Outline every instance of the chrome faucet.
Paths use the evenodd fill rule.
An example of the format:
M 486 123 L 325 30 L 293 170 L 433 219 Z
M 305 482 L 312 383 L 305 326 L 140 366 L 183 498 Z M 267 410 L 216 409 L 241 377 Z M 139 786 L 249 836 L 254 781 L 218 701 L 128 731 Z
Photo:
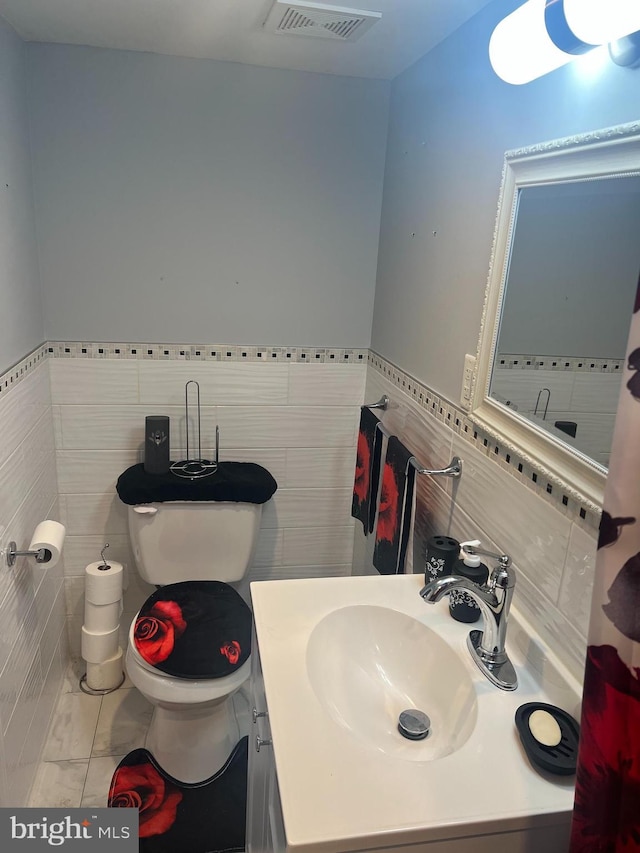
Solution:
M 497 561 L 497 565 L 493 570 L 485 584 L 479 585 L 459 575 L 443 576 L 425 585 L 419 594 L 428 603 L 433 604 L 440 600 L 445 594 L 454 590 L 463 590 L 470 594 L 477 603 L 483 616 L 484 631 L 472 630 L 467 639 L 467 645 L 474 661 L 486 677 L 499 688 L 506 690 L 515 690 L 517 686 L 517 675 L 505 649 L 505 645 L 508 615 L 515 586 L 515 575 L 509 555 L 492 553 L 468 544 L 465 548 L 467 553 L 485 556 Z

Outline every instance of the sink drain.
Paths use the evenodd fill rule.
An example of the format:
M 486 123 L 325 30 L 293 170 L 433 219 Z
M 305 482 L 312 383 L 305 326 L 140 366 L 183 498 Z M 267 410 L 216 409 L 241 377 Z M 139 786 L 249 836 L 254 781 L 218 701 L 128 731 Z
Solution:
M 426 738 L 430 732 L 431 722 L 429 717 L 422 711 L 415 709 L 409 709 L 399 713 L 398 730 L 405 738 L 412 740 L 420 740 Z

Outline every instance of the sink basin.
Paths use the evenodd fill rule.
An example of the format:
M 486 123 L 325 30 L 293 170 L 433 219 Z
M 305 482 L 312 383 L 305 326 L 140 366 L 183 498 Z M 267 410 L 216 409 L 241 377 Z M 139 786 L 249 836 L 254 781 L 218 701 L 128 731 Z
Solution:
M 261 674 L 254 679 L 255 690 L 264 692 L 268 723 L 257 722 L 255 735 L 272 739 L 272 747 L 253 759 L 273 756 L 279 792 L 286 839 L 278 838 L 277 849 L 308 853 L 365 850 L 489 850 L 500 853 L 529 850 L 567 851 L 573 804 L 573 778 L 541 774 L 528 762 L 513 721 L 519 705 L 543 701 L 579 716 L 580 688 L 515 608 L 510 615 L 508 649 L 518 673 L 518 689 L 506 692 L 492 685 L 470 658 L 466 643 L 470 627 L 451 618 L 446 599 L 428 607 L 419 594 L 425 581 L 421 574 L 286 579 L 251 583 L 251 591 Z M 397 731 L 398 714 L 412 706 L 431 717 L 431 734 L 424 740 L 408 741 Z
M 472 680 L 457 653 L 434 631 L 416 619 L 392 608 L 372 605 L 352 605 L 332 611 L 317 624 L 309 636 L 306 655 L 307 674 L 316 696 L 324 710 L 335 722 L 375 750 L 409 761 L 429 761 L 449 755 L 463 746 L 473 732 L 477 718 L 477 699 Z M 419 709 L 431 719 L 431 730 L 423 740 L 409 740 L 398 732 L 398 717 L 406 709 Z

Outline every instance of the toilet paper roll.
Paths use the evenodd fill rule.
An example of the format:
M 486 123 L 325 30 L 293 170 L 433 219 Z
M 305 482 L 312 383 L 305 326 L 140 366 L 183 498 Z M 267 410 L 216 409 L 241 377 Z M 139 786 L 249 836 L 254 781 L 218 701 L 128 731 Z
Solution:
M 122 598 L 123 576 L 123 567 L 121 563 L 110 561 L 105 569 L 105 562 L 99 561 L 89 564 L 85 569 L 85 601 L 100 605 L 110 604 L 118 601 Z
M 116 654 L 112 657 L 100 663 L 87 662 L 86 681 L 89 688 L 93 690 L 108 690 L 116 688 L 122 683 L 124 674 L 123 667 L 123 654 L 122 650 L 119 646 Z
M 81 654 L 84 660 L 90 663 L 103 663 L 117 654 L 119 645 L 118 640 L 119 628 L 116 628 L 111 631 L 99 633 L 89 631 L 83 626 L 81 630 Z
M 60 558 L 61 553 L 66 531 L 65 526 L 56 521 L 50 520 L 45 520 L 36 526 L 28 551 L 38 551 L 42 549 L 45 551 L 44 560 L 39 560 L 40 564 L 48 567 L 52 567 L 56 565 Z
M 102 633 L 109 632 L 118 627 L 121 613 L 121 604 L 120 600 L 112 603 L 101 605 L 85 600 L 84 615 L 84 626 L 88 633 Z

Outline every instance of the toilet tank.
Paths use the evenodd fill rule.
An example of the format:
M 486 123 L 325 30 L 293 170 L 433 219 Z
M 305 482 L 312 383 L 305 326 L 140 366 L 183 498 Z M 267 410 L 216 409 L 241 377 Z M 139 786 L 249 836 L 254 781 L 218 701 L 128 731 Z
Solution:
M 262 504 L 217 501 L 195 502 L 167 502 L 128 506 L 129 529 L 133 553 L 140 576 L 150 584 L 162 585 L 187 580 L 216 580 L 232 583 L 240 580 L 251 566 L 261 522 Z

